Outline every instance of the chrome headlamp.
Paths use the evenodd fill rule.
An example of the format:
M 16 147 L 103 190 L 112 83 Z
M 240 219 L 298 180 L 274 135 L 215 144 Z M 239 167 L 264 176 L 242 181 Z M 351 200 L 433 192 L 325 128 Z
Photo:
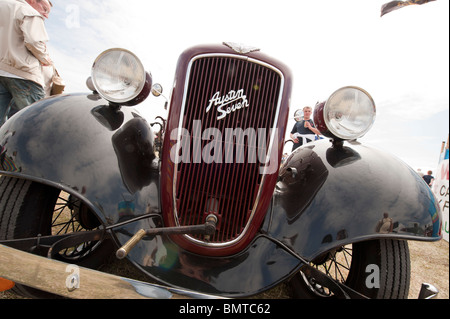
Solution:
M 98 56 L 92 67 L 92 81 L 96 91 L 105 99 L 115 104 L 130 105 L 135 105 L 145 100 L 150 92 L 152 83 L 151 75 L 145 70 L 140 60 L 131 52 L 124 49 L 115 48 L 105 51 Z
M 364 90 L 358 87 L 348 86 L 340 89 L 336 91 L 330 96 L 326 102 L 318 103 L 315 108 L 314 113 L 314 120 L 317 127 L 324 136 L 346 140 L 352 140 L 363 136 L 371 129 L 376 117 L 376 109 L 375 104 L 371 96 Z

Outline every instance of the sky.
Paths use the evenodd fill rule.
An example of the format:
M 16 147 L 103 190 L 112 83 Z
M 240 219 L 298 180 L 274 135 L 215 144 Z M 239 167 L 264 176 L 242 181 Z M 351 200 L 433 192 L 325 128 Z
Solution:
M 447 141 L 449 130 L 449 0 L 439 0 L 422 5 L 410 5 L 380 17 L 381 6 L 390 0 L 280 0 L 276 1 L 256 0 L 167 0 L 161 1 L 145 0 L 52 0 L 53 8 L 46 25 L 50 40 L 48 44 L 51 55 L 60 74 L 67 81 L 66 93 L 88 92 L 85 82 L 90 73 L 93 61 L 102 51 L 115 47 L 125 48 L 135 53 L 153 77 L 153 82 L 162 84 L 165 94 L 169 99 L 178 57 L 185 49 L 198 44 L 236 42 L 253 46 L 287 64 L 293 73 L 294 81 L 288 130 L 294 125 L 293 115 L 295 110 L 324 101 L 337 89 L 350 85 L 361 87 L 370 93 L 377 107 L 377 116 L 374 126 L 360 141 L 365 144 L 390 152 L 416 170 L 436 170 L 443 141 Z M 150 122 L 155 115 L 167 115 L 162 106 L 165 100 L 151 96 L 136 108 Z

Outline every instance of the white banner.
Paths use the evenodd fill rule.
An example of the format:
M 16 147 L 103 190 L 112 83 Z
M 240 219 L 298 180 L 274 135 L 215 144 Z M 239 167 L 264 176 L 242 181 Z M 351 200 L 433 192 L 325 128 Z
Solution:
M 444 240 L 449 241 L 449 160 L 447 154 L 446 159 L 441 161 L 435 175 L 434 174 L 435 180 L 432 187 L 433 191 L 438 200 L 442 213 L 443 218 L 442 227 L 442 232 Z M 448 155 L 448 149 L 447 152 Z

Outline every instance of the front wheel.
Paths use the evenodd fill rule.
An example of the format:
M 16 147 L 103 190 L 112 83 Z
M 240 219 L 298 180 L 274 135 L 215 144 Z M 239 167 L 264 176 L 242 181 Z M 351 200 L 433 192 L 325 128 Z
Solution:
M 92 211 L 79 200 L 64 192 L 49 186 L 25 180 L 2 176 L 0 180 L 0 239 L 5 240 L 40 236 L 56 235 L 96 229 L 101 224 Z M 114 247 L 111 240 L 102 240 L 100 241 L 85 242 L 77 246 L 62 250 L 56 254 L 55 258 L 64 262 L 94 269 L 102 265 L 105 259 L 111 255 Z M 46 298 L 54 296 L 41 291 L 21 285 L 17 285 L 12 290 L 23 296 L 35 298 Z
M 406 299 L 408 296 L 410 280 L 410 261 L 409 250 L 407 241 L 387 239 L 381 239 L 356 243 L 330 251 L 316 258 L 311 264 L 319 270 L 369 298 L 376 299 Z M 307 276 L 300 271 L 289 282 L 294 297 L 307 299 L 328 298 L 335 297 L 331 291 L 318 283 L 315 279 Z

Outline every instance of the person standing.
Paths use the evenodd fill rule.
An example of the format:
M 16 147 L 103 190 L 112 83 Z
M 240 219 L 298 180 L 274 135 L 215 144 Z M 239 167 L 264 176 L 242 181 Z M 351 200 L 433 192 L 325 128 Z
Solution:
M 423 176 L 424 181 L 431 187 L 434 181 L 434 177 L 432 176 L 432 172 L 433 171 L 429 170 L 426 175 Z
M 315 140 L 316 135 L 320 135 L 320 131 L 316 128 L 312 119 L 311 118 L 312 112 L 312 108 L 308 106 L 303 108 L 303 119 L 299 119 L 295 124 L 290 134 L 290 136 L 294 143 L 292 150 L 293 151 L 302 145 L 314 140 Z
M 0 127 L 6 120 L 7 116 L 10 116 L 29 105 L 45 97 L 44 88 L 44 78 L 42 72 L 42 66 L 51 66 L 53 63 L 48 53 L 46 44 L 49 40 L 43 21 L 49 17 L 52 5 L 49 0 L 0 0 Z

